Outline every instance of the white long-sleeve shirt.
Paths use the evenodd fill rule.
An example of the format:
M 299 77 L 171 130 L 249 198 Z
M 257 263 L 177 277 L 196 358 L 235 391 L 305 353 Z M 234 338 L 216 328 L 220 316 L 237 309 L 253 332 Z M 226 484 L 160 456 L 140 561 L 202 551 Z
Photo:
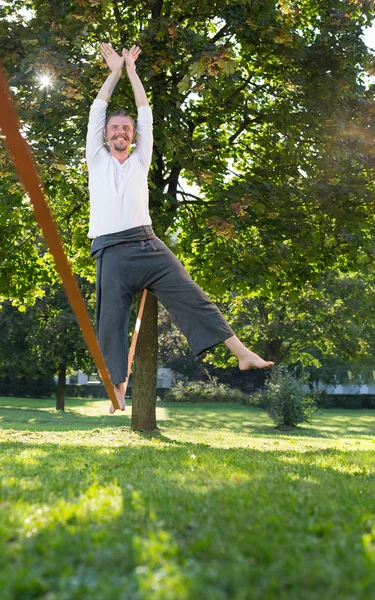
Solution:
M 151 225 L 151 220 L 149 212 L 148 177 L 148 171 L 151 163 L 153 139 L 152 128 L 152 112 L 149 106 L 145 106 L 138 108 L 136 147 L 123 164 L 114 157 L 110 155 L 104 144 L 104 133 L 106 114 L 108 103 L 101 99 L 95 99 L 91 107 L 90 112 L 86 144 L 86 157 L 89 175 L 90 211 L 90 220 L 88 237 L 93 238 L 102 235 L 116 232 L 144 225 Z

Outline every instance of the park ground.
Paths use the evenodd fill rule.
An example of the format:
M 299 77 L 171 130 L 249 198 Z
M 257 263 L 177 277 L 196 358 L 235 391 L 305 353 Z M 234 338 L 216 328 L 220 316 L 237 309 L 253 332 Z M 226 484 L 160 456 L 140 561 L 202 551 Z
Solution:
M 264 411 L 233 404 L 158 404 L 157 415 L 160 432 L 145 434 L 130 431 L 130 413 L 107 416 L 107 401 L 68 400 L 66 413 L 56 413 L 52 400 L 0 398 L 1 488 L 0 532 L 0 585 L 2 600 L 25 599 L 66 600 L 191 600 L 329 600 L 374 600 L 375 592 L 375 411 L 324 410 L 313 422 L 290 432 L 278 432 Z

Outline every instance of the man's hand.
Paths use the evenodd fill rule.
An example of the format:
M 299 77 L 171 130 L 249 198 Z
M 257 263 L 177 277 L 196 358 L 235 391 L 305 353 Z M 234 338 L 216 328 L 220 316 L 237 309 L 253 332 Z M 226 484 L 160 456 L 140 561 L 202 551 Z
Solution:
M 125 49 L 122 50 L 122 56 L 120 57 L 110 44 L 102 43 L 100 49 L 102 55 L 111 71 L 111 73 L 107 78 L 99 92 L 97 98 L 108 102 L 117 83 L 121 76 L 124 64 L 126 64 L 127 75 L 132 86 L 135 100 L 137 108 L 149 105 L 146 93 L 136 71 L 135 63 L 142 50 L 138 46 L 134 45 L 129 50 Z
M 102 43 L 100 49 L 102 56 L 105 60 L 108 66 L 112 72 L 122 70 L 125 62 L 125 57 L 123 56 L 120 57 L 110 44 Z
M 136 69 L 135 64 L 135 62 L 141 52 L 141 50 L 138 46 L 134 45 L 129 49 L 131 50 L 123 49 L 122 52 L 122 56 L 126 64 L 127 71 L 128 70 L 134 70 Z

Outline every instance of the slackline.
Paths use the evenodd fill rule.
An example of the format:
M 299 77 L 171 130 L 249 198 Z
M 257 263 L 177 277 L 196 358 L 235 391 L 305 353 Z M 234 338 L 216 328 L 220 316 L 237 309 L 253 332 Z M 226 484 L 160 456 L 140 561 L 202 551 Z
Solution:
M 138 311 L 136 323 L 134 332 L 132 338 L 131 344 L 128 357 L 128 363 L 127 376 L 125 382 L 125 388 L 124 395 L 126 395 L 126 391 L 128 386 L 130 374 L 136 346 L 141 323 L 147 295 L 147 291 L 145 288 L 142 293 L 142 294 Z
M 71 306 L 109 397 L 115 409 L 119 409 L 119 405 L 117 400 L 103 356 L 78 285 L 64 252 L 60 236 L 44 196 L 43 185 L 35 162 L 27 143 L 20 133 L 20 126 L 18 116 L 11 100 L 8 86 L 4 71 L 0 63 L 0 128 L 4 136 L 9 153 L 13 160 L 14 166 L 34 208 L 35 217 L 41 228 L 45 239 L 53 256 L 57 270 L 61 277 L 64 288 Z M 125 386 L 129 380 L 130 367 L 133 357 L 147 292 L 144 289 L 136 326 L 136 330 L 133 336 L 128 363 L 128 375 Z

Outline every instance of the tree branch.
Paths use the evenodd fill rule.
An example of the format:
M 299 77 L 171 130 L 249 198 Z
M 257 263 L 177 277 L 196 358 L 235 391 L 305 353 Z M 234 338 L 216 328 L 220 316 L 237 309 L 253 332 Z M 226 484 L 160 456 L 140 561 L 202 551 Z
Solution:
M 59 223 L 63 222 L 64 221 L 68 221 L 71 217 L 74 214 L 81 209 L 82 205 L 81 203 L 76 205 L 75 205 L 72 210 L 62 217 L 59 221 Z
M 118 6 L 117 0 L 113 0 L 113 5 L 115 18 L 119 29 L 120 38 L 123 45 L 123 47 L 127 47 L 126 39 L 124 31 L 125 27 L 125 25 L 121 16 Z
M 153 177 L 155 185 L 160 189 L 164 189 L 165 185 L 170 182 L 169 181 L 163 179 L 164 164 L 163 157 L 161 153 L 158 149 L 158 147 L 156 144 L 155 149 L 156 163 L 157 167 L 153 172 Z
M 244 81 L 242 85 L 237 88 L 232 94 L 225 99 L 223 105 L 226 105 L 242 91 L 243 91 L 250 82 L 252 77 L 250 74 L 249 77 Z
M 233 143 L 238 136 L 244 131 L 249 124 L 255 122 L 259 121 L 259 117 L 254 117 L 256 118 L 251 119 L 246 115 L 245 114 L 243 122 L 237 131 L 229 138 L 229 143 Z
M 152 19 L 156 19 L 160 17 L 163 5 L 163 0 L 154 0 L 152 3 Z
M 229 28 L 229 23 L 226 23 L 215 35 L 214 37 L 210 39 L 210 42 L 215 43 L 224 36 L 226 32 Z
M 171 172 L 168 178 L 168 191 L 167 193 L 173 197 L 176 198 L 178 182 L 181 170 L 182 167 L 180 165 L 176 165 L 172 167 Z
M 269 162 L 268 164 L 267 161 L 245 143 L 240 141 L 239 144 L 241 146 L 245 148 L 249 153 L 254 155 L 255 156 L 265 165 L 269 166 Z
M 187 208 L 190 214 L 191 214 L 192 220 L 196 229 L 198 230 L 199 228 L 194 211 L 192 210 L 190 206 L 187 205 Z
M 184 196 L 191 197 L 201 202 L 203 202 L 203 200 L 199 197 L 193 194 L 188 193 L 183 191 L 184 190 L 178 190 L 177 193 L 182 195 Z
M 181 204 L 198 204 L 206 206 L 210 205 L 214 205 L 220 202 L 219 200 L 215 201 L 210 201 L 204 200 L 197 196 L 193 194 L 185 192 L 182 190 L 177 190 L 177 192 L 176 193 L 181 195 L 185 197 L 190 197 L 195 199 L 191 201 L 187 200 L 185 200 L 181 201 Z

